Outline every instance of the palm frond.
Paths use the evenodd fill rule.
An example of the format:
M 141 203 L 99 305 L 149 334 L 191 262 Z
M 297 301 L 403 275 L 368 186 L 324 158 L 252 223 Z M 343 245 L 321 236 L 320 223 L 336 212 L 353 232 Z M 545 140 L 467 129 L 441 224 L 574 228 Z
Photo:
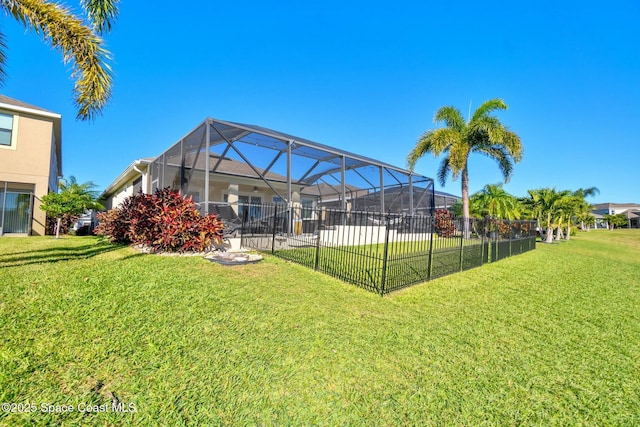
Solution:
M 41 0 L 22 0 L 3 3 L 3 7 L 19 22 L 23 24 L 25 28 L 33 30 L 54 48 L 62 53 L 64 63 L 72 63 L 72 76 L 75 80 L 74 89 L 74 101 L 78 111 L 77 118 L 83 120 L 90 120 L 100 113 L 110 98 L 112 81 L 111 69 L 107 62 L 111 59 L 110 53 L 104 48 L 102 39 L 87 25 L 67 8 L 60 5 Z
M 588 197 L 594 196 L 600 193 L 599 189 L 596 187 L 591 187 L 584 189 L 580 188 L 574 192 L 575 195 L 583 198 Z
M 509 182 L 514 166 L 514 162 L 511 156 L 506 148 L 502 146 L 498 145 L 492 145 L 488 146 L 484 146 L 476 150 L 478 152 L 496 161 L 503 176 L 505 182 Z
M 470 145 L 461 139 L 459 139 L 452 144 L 451 145 L 448 151 L 449 155 L 449 163 L 452 173 L 453 179 L 457 178 L 460 173 L 467 167 L 470 150 Z
M 416 163 L 418 159 L 431 150 L 432 137 L 433 131 L 427 131 L 420 137 L 414 147 L 409 153 L 407 157 L 407 168 L 412 171 L 413 171 Z
M 439 182 L 444 188 L 446 181 L 446 180 L 448 176 L 451 171 L 449 163 L 449 158 L 445 157 L 442 161 L 439 167 L 437 174 Z
M 442 128 L 425 132 L 419 139 L 415 147 L 410 152 L 407 158 L 407 162 L 409 170 L 413 170 L 415 164 L 419 158 L 430 152 L 436 157 L 447 151 L 454 144 L 458 143 L 460 140 L 460 136 L 458 132 L 452 129 L 446 128 Z
M 501 137 L 502 144 L 506 148 L 510 155 L 516 163 L 520 162 L 522 160 L 523 152 L 523 148 L 521 140 L 519 136 L 505 127 L 503 127 L 503 131 Z
M 472 122 L 477 120 L 481 117 L 487 116 L 491 113 L 496 110 L 504 110 L 509 109 L 507 105 L 502 99 L 497 98 L 491 99 L 486 101 L 482 104 L 475 110 L 473 115 L 470 121 Z
M 434 116 L 434 123 L 444 122 L 446 127 L 450 129 L 454 129 L 460 132 L 462 132 L 466 126 L 464 118 L 462 114 L 459 110 L 452 106 L 445 106 L 437 110 Z
M 6 53 L 7 49 L 6 40 L 4 33 L 0 32 L 0 86 L 3 86 L 5 82 L 7 77 L 6 71 Z
M 113 24 L 118 14 L 118 6 L 119 0 L 81 0 L 81 4 L 94 28 L 100 34 L 110 31 Z

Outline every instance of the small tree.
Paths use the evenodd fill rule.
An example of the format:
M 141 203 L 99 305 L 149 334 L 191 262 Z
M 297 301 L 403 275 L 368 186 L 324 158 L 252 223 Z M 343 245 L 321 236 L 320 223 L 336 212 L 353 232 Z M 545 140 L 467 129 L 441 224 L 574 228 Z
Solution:
M 82 184 L 78 184 L 75 177 L 71 176 L 68 181 L 61 178 L 59 185 L 59 192 L 55 193 L 51 192 L 41 198 L 42 202 L 40 207 L 49 216 L 56 219 L 56 238 L 59 238 L 61 226 L 62 218 L 66 216 L 70 217 L 72 220 L 84 212 L 89 209 L 103 209 L 102 205 L 96 201 L 97 193 L 94 189 L 96 185 L 90 181 Z
M 521 218 L 520 208 L 518 199 L 504 190 L 502 184 L 486 184 L 483 189 L 470 196 L 470 214 L 480 217 L 490 216 L 495 218 L 512 220 Z
M 613 215 L 609 214 L 605 214 L 604 216 L 603 214 L 604 219 L 608 222 L 609 226 L 609 230 L 613 230 L 616 226 L 618 227 L 622 227 L 627 224 L 627 217 L 623 214 L 617 214 Z

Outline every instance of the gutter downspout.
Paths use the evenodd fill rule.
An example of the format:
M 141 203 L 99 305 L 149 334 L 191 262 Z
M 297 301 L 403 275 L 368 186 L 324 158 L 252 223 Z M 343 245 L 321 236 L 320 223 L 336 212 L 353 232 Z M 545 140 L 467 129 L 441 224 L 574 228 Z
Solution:
M 143 171 L 136 166 L 141 164 L 141 163 L 140 159 L 134 161 L 133 166 L 134 171 L 135 171 L 140 174 L 140 175 L 142 179 L 141 184 L 144 189 L 143 192 L 146 194 L 148 194 L 147 184 L 147 180 Z

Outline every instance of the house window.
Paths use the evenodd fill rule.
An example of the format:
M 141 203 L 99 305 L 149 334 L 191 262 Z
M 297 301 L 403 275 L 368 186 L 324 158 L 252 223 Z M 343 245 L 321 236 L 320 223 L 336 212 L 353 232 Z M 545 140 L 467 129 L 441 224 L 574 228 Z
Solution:
M 261 217 L 262 197 L 258 196 L 238 195 L 238 217 L 244 218 L 245 207 L 248 207 L 248 216 L 255 217 Z M 228 194 L 223 194 L 223 201 L 228 204 Z
M 142 177 L 139 177 L 133 181 L 133 194 L 138 194 L 141 189 L 142 189 Z
M 192 197 L 192 201 L 197 204 L 199 203 L 199 192 L 198 192 L 191 191 L 186 193 L 186 196 L 190 196 Z
M 249 212 L 249 216 L 253 218 L 261 217 L 261 207 L 262 201 L 261 197 L 257 196 L 245 196 L 239 195 L 239 216 L 242 216 L 244 212 L 244 207 L 248 204 Z
M 12 140 L 13 116 L 8 114 L 0 113 L 0 145 L 7 146 L 11 146 Z
M 313 217 L 313 211 L 314 201 L 311 199 L 304 199 L 304 197 L 301 201 L 302 209 L 302 219 L 312 219 Z

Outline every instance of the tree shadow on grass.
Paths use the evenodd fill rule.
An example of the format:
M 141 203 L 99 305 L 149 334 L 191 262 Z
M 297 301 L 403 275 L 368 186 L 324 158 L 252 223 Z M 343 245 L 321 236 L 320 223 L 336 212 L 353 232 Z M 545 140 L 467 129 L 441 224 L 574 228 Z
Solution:
M 125 256 L 117 259 L 116 261 L 120 262 L 122 261 L 129 260 L 129 259 L 147 256 L 150 254 L 140 252 L 138 253 L 137 253 Z
M 17 267 L 31 264 L 52 263 L 56 262 L 86 259 L 105 253 L 120 249 L 122 246 L 104 242 L 100 242 L 96 244 L 90 244 L 79 246 L 56 247 L 29 251 L 0 254 L 0 268 L 9 267 Z

